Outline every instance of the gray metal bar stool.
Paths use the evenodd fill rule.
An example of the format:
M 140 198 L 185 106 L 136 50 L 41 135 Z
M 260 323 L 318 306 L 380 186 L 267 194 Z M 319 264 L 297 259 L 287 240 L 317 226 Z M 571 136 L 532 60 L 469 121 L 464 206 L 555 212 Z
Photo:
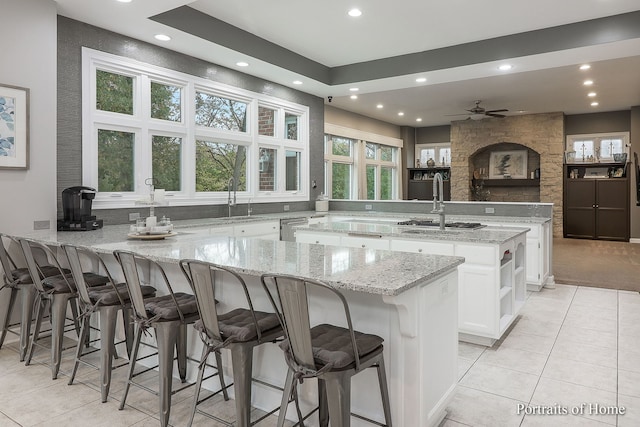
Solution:
M 90 334 L 90 318 L 95 313 L 99 314 L 100 350 L 101 396 L 102 402 L 106 402 L 109 392 L 114 357 L 117 357 L 115 346 L 115 331 L 118 311 L 121 311 L 125 328 L 125 340 L 127 353 L 130 357 L 133 345 L 134 327 L 129 296 L 125 283 L 116 283 L 103 260 L 92 249 L 66 245 L 62 245 L 69 264 L 74 282 L 76 286 L 82 312 L 79 317 L 82 319 L 80 336 L 76 349 L 75 363 L 68 384 L 73 385 L 80 362 L 93 366 L 81 358 L 98 350 L 92 349 L 85 353 Z M 81 260 L 81 256 L 90 263 L 92 268 L 96 268 L 108 278 L 109 282 L 102 286 L 89 287 L 85 279 L 85 272 Z M 155 296 L 155 288 L 148 286 L 142 286 L 142 293 L 144 298 Z
M 159 416 L 162 427 L 169 425 L 172 395 L 193 384 L 172 391 L 174 348 L 177 355 L 177 362 L 179 374 L 182 383 L 186 383 L 187 355 L 187 325 L 199 320 L 195 295 L 183 293 L 174 293 L 166 273 L 160 264 L 144 256 L 128 251 L 116 250 L 114 255 L 122 267 L 135 318 L 135 337 L 131 354 L 127 382 L 119 409 L 124 409 L 130 386 L 135 385 L 159 396 Z M 135 377 L 149 369 L 136 372 L 136 364 L 143 333 L 149 328 L 153 328 L 156 335 L 159 377 L 159 388 L 157 393 L 149 388 L 133 381 Z M 142 278 L 146 278 L 151 286 L 166 293 L 165 295 L 145 299 L 142 289 Z
M 277 426 L 283 427 L 288 403 L 286 399 L 288 393 L 295 393 L 296 383 L 305 378 L 317 378 L 319 385 L 320 424 L 326 426 L 330 418 L 332 427 L 349 427 L 351 415 L 378 425 L 383 425 L 360 415 L 350 413 L 351 377 L 369 367 L 376 367 L 378 376 L 386 427 L 392 425 L 388 391 L 383 354 L 383 339 L 375 335 L 354 331 L 347 301 L 339 291 L 322 282 L 289 275 L 264 274 L 261 278 L 263 286 L 280 318 L 286 338 L 280 345 L 283 350 L 289 368 L 285 384 L 285 388 Z M 309 292 L 313 287 L 317 293 L 324 289 L 323 297 L 330 295 L 337 297 L 343 309 L 347 328 L 326 324 L 311 327 L 309 315 L 309 307 L 311 303 Z M 328 420 L 327 417 L 325 404 L 328 408 Z
M 8 306 L 4 316 L 0 338 L 0 349 L 2 346 L 8 332 L 19 335 L 19 361 L 24 361 L 28 350 L 33 314 L 33 307 L 36 296 L 36 291 L 23 255 L 20 267 L 17 260 L 9 254 L 9 246 L 12 242 L 20 250 L 16 252 L 19 258 L 22 253 L 20 244 L 15 237 L 0 232 L 0 262 L 4 271 L 4 283 L 0 289 L 8 289 L 10 293 Z M 41 264 L 39 270 L 42 278 L 60 274 L 58 269 L 54 266 Z M 11 319 L 18 295 L 20 295 L 22 309 L 20 322 L 12 324 Z M 19 326 L 20 332 L 12 330 Z M 46 255 L 40 254 L 41 259 Z
M 180 265 L 191 286 L 197 301 L 200 318 L 193 326 L 199 333 L 204 345 L 198 376 L 194 401 L 189 426 L 193 423 L 194 414 L 197 412 L 228 425 L 247 427 L 258 422 L 274 413 L 278 408 L 251 422 L 251 392 L 252 380 L 277 389 L 281 389 L 265 382 L 252 379 L 253 348 L 262 344 L 272 342 L 284 335 L 277 314 L 254 310 L 250 294 L 244 279 L 236 273 L 222 266 L 197 260 L 181 260 Z M 211 414 L 201 410 L 198 405 L 222 391 L 227 401 L 226 390 L 222 374 L 220 376 L 221 390 L 199 401 L 200 391 L 205 369 L 205 364 L 210 353 L 214 352 L 219 360 L 219 353 L 222 348 L 230 350 L 232 358 L 236 416 L 235 424 L 231 424 Z M 236 308 L 224 314 L 218 313 L 216 294 L 216 290 L 221 288 L 223 276 L 231 286 L 235 286 L 242 290 L 246 299 L 246 308 Z
M 25 364 L 30 365 L 36 346 L 40 346 L 38 340 L 45 311 L 50 311 L 49 318 L 51 328 L 50 365 L 53 379 L 57 378 L 60 366 L 65 328 L 67 306 L 71 306 L 73 326 L 79 336 L 80 329 L 77 318 L 78 314 L 75 302 L 77 296 L 74 283 L 69 273 L 65 273 L 52 250 L 44 244 L 28 239 L 18 238 L 20 242 L 32 280 L 36 289 L 36 298 L 35 302 L 36 314 L 34 329 L 31 338 Z M 41 266 L 34 256 L 34 250 L 41 250 L 47 254 L 48 261 L 58 269 L 59 275 L 47 277 L 41 279 Z

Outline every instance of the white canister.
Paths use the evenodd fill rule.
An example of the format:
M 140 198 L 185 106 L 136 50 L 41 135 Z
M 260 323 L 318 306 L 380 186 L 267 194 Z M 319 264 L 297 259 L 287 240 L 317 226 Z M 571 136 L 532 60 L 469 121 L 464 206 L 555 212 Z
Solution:
M 328 210 L 329 204 L 329 200 L 324 199 L 322 200 L 316 200 L 315 204 L 315 208 L 316 212 L 327 212 Z

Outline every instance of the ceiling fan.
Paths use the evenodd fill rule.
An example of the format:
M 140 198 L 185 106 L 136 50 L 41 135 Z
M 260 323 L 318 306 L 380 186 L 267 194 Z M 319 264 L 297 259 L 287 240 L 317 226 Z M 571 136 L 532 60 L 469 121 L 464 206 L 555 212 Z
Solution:
M 508 109 L 504 109 L 488 110 L 480 106 L 481 100 L 475 100 L 475 107 L 465 110 L 469 113 L 457 114 L 453 115 L 463 115 L 465 114 L 469 116 L 468 119 L 476 120 L 480 120 L 486 117 L 496 117 L 500 118 L 507 117 L 503 114 L 498 114 L 509 111 Z

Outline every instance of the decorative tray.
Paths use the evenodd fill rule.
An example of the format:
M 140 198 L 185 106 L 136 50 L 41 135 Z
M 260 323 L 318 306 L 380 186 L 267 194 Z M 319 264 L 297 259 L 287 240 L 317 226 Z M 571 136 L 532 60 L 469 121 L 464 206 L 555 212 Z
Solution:
M 136 233 L 130 233 L 127 235 L 129 239 L 148 240 L 158 240 L 174 236 L 178 234 L 177 232 L 172 231 L 170 232 L 159 234 L 148 234 L 144 233 L 140 234 Z

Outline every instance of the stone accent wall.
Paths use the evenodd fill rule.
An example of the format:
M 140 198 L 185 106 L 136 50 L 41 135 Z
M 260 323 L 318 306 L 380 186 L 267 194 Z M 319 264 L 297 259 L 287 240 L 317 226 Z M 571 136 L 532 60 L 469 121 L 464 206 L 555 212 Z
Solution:
M 551 113 L 511 116 L 503 118 L 493 118 L 476 121 L 472 120 L 454 121 L 451 125 L 451 186 L 452 200 L 466 201 L 470 199 L 470 186 L 472 169 L 471 160 L 474 154 L 491 145 L 505 143 L 516 143 L 531 149 L 540 154 L 540 202 L 554 203 L 553 212 L 553 228 L 554 236 L 562 236 L 562 202 L 563 186 L 562 171 L 564 147 L 564 113 Z

